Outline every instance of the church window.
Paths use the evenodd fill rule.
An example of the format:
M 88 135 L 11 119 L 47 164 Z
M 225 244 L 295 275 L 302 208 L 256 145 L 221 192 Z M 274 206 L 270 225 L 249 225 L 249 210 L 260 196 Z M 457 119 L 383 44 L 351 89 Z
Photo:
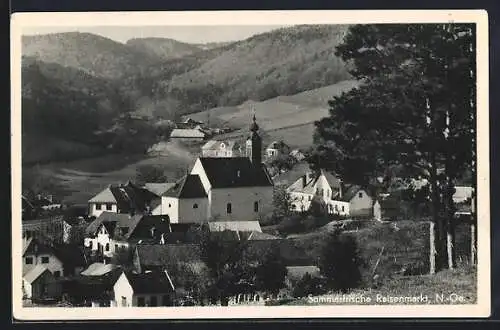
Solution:
M 168 204 L 169 209 L 171 206 L 171 204 Z
M 198 204 L 194 203 L 196 204 L 193 204 L 193 209 L 197 209 L 198 208 Z
M 232 205 L 231 203 L 227 203 L 227 208 L 226 206 L 227 212 L 227 214 L 231 214 L 232 212 Z
M 255 203 L 254 201 L 254 212 L 258 212 L 259 210 L 258 211 L 259 207 L 257 200 Z
M 363 197 L 363 193 L 361 192 L 359 192 L 358 197 L 361 198 Z

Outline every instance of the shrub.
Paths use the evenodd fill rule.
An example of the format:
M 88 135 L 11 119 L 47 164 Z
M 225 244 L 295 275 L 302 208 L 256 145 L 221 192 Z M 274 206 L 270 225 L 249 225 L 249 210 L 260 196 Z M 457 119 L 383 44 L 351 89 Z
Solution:
M 324 287 L 321 279 L 317 277 L 313 277 L 307 272 L 294 286 L 292 292 L 292 297 L 298 298 L 305 297 L 309 295 L 316 295 L 320 294 L 324 292 Z
M 319 267 L 322 273 L 326 278 L 328 286 L 333 290 L 345 292 L 357 287 L 362 283 L 361 268 L 363 264 L 358 247 L 357 243 L 354 237 L 348 234 L 341 234 L 338 230 L 329 235 L 321 252 L 319 260 Z

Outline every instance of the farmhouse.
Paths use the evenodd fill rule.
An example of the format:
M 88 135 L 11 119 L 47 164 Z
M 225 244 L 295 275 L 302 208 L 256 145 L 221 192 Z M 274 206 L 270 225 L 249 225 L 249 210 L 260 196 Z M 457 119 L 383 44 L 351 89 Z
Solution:
M 169 275 L 166 271 L 160 272 L 156 272 L 136 273 L 128 271 L 123 271 L 113 287 L 115 305 L 122 307 L 137 307 L 172 306 L 175 298 L 175 288 Z
M 343 199 L 341 180 L 330 173 L 322 169 L 316 173 L 310 172 L 302 176 L 287 188 L 291 201 L 291 210 L 303 212 L 308 210 L 314 197 L 318 198 L 324 202 L 329 214 L 348 215 L 350 214 L 350 203 Z
M 151 212 L 151 205 L 156 198 L 158 204 L 159 199 L 155 194 L 148 190 L 137 186 L 128 181 L 126 184 L 114 185 L 109 186 L 89 200 L 89 215 L 97 217 L 104 212 L 123 213 L 136 212 L 134 213 Z
M 273 141 L 273 142 L 269 144 L 265 151 L 266 157 L 267 159 L 271 159 L 276 157 L 280 155 L 287 155 L 290 153 L 290 149 L 288 145 L 287 145 L 282 141 Z
M 209 140 L 206 144 L 202 146 L 201 151 L 202 149 L 202 157 L 241 157 L 245 156 L 243 148 L 237 141 L 231 140 L 217 141 L 219 140 Z

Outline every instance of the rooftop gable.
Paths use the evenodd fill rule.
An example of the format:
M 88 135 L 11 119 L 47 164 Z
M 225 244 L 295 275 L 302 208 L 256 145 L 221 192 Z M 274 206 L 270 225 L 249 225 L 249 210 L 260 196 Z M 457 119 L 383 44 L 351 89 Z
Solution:
M 29 283 L 32 283 L 42 276 L 42 275 L 47 272 L 51 273 L 50 272 L 44 265 L 39 264 L 27 272 L 23 277 L 24 280 Z
M 126 271 L 124 273 L 134 292 L 134 294 L 149 294 L 153 293 L 157 294 L 162 293 L 170 293 L 176 291 L 170 277 L 166 271 L 160 272 L 137 273 L 133 272 Z
M 207 197 L 207 195 L 201 181 L 199 175 L 194 174 L 190 174 L 183 177 L 177 182 L 167 191 L 165 192 L 164 196 L 179 198 L 202 198 Z

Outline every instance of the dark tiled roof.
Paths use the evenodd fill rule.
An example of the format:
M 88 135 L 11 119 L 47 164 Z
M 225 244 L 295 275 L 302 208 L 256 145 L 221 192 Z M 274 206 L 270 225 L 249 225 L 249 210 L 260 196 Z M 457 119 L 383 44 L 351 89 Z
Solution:
M 273 184 L 271 179 L 264 165 L 259 163 L 255 165 L 246 157 L 216 158 L 202 157 L 199 158 L 212 187 L 217 188 L 249 187 L 258 186 L 272 186 Z
M 135 294 L 160 293 L 169 293 L 175 290 L 171 281 L 169 277 L 166 273 L 162 272 L 155 272 L 143 273 L 139 274 L 132 272 L 124 272 L 129 282 L 133 289 Z
M 136 239 L 136 240 L 149 238 L 153 238 L 156 240 L 160 238 L 162 233 L 167 233 L 170 231 L 169 226 L 169 219 L 168 215 L 144 215 L 140 220 L 135 227 L 128 232 L 126 236 L 127 239 Z M 154 227 L 154 238 L 152 235 L 151 231 Z
M 167 244 L 161 245 L 157 244 L 153 245 L 145 244 L 136 246 L 136 256 L 141 267 L 157 267 L 169 265 L 173 262 L 182 262 L 186 263 L 199 262 L 201 259 L 200 252 L 201 254 L 200 247 L 196 244 Z
M 130 216 L 129 214 L 108 212 L 103 212 L 100 216 L 95 219 L 86 229 L 86 235 L 89 237 L 95 235 L 100 226 L 104 222 L 114 222 L 116 223 L 115 227 L 124 228 L 128 228 L 127 236 L 135 229 L 135 228 L 143 216 L 142 214 L 138 215 Z
M 200 198 L 207 197 L 206 193 L 201 182 L 199 175 L 195 175 L 189 174 L 180 179 L 177 183 L 166 192 L 165 192 L 164 196 L 180 198 Z
M 58 258 L 58 259 L 62 261 L 65 266 L 71 266 L 75 267 L 86 266 L 87 262 L 85 257 L 84 252 L 80 247 L 74 245 L 66 244 L 58 244 L 54 246 L 55 254 Z
M 347 188 L 345 192 L 343 194 L 343 200 L 349 202 L 356 194 L 358 192 L 362 189 L 362 187 L 358 185 L 351 185 L 347 187 L 345 188 Z
M 146 207 L 156 196 L 154 193 L 144 188 L 138 186 L 128 181 L 126 185 L 112 185 L 107 188 L 111 194 L 116 202 L 119 210 L 123 213 L 129 212 L 131 210 L 142 211 L 146 209 Z M 98 196 L 104 193 L 106 190 L 97 195 L 89 201 L 94 202 L 112 202 L 112 200 L 98 200 Z

